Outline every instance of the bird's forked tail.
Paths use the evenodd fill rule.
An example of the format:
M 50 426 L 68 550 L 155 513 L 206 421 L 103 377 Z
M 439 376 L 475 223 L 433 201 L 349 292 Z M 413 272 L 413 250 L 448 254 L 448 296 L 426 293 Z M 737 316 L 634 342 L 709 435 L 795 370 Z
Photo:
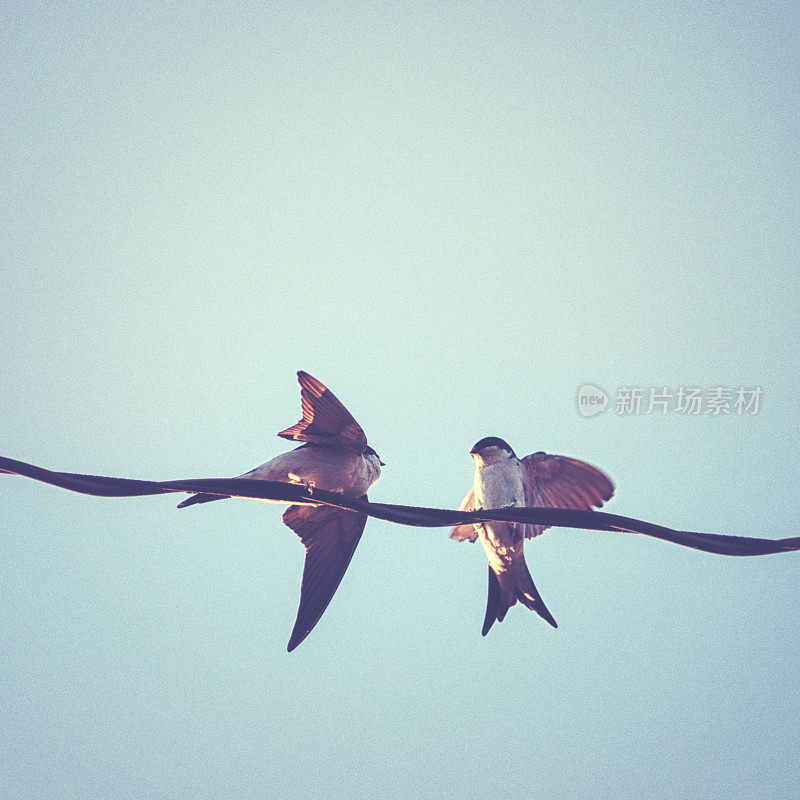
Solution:
M 524 557 L 515 558 L 509 570 L 498 576 L 490 565 L 488 569 L 489 581 L 486 612 L 481 635 L 486 636 L 495 621 L 502 622 L 509 608 L 518 601 L 535 612 L 556 629 L 558 624 L 547 608 L 537 590 L 527 567 Z

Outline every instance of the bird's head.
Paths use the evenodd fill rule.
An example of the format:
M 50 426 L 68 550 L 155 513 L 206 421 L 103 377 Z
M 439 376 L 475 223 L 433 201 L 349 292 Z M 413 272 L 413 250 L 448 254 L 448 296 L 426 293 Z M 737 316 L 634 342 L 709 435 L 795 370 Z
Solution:
M 385 462 L 382 461 L 374 449 L 368 446 L 364 452 L 365 456 L 374 462 L 379 466 L 385 466 Z
M 373 448 L 367 447 L 364 452 L 364 457 L 366 460 L 371 474 L 370 485 L 376 481 L 379 477 L 381 472 L 381 467 L 385 465 Z
M 514 451 L 506 442 L 498 437 L 485 437 L 476 443 L 469 452 L 471 454 L 478 465 L 491 464 L 512 458 L 516 458 Z

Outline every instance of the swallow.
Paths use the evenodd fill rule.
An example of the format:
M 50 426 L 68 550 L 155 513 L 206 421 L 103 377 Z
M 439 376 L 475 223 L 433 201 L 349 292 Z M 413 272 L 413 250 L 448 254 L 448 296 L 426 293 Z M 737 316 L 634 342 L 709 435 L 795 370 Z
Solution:
M 301 388 L 302 420 L 277 435 L 303 444 L 237 477 L 302 484 L 313 494 L 315 488 L 366 501 L 368 488 L 379 478 L 383 462 L 368 444 L 364 431 L 338 399 L 320 381 L 303 371 L 298 371 L 298 378 Z M 287 648 L 290 653 L 308 636 L 328 606 L 347 569 L 364 530 L 368 514 L 326 506 L 307 504 L 294 504 L 283 513 L 282 522 L 299 536 L 306 550 L 298 613 Z M 195 494 L 179 504 L 178 508 L 227 498 L 223 495 Z
M 590 464 L 567 457 L 537 452 L 520 459 L 505 441 L 497 437 L 486 437 L 477 442 L 470 451 L 475 463 L 474 485 L 461 504 L 459 511 L 508 508 L 523 506 L 588 510 L 599 507 L 613 495 L 614 486 L 605 474 Z M 540 535 L 549 525 L 489 521 L 458 525 L 452 529 L 451 537 L 457 540 L 474 542 L 479 537 L 488 559 L 488 597 L 482 635 L 486 636 L 495 621 L 502 621 L 510 607 L 518 601 L 535 612 L 555 628 L 557 624 L 535 587 L 524 558 L 524 539 Z

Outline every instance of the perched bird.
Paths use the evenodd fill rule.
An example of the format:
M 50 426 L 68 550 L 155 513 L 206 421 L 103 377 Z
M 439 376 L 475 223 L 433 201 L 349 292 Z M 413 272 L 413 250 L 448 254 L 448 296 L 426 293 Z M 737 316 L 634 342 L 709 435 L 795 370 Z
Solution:
M 588 510 L 600 506 L 612 496 L 614 489 L 612 482 L 604 473 L 589 464 L 575 459 L 538 452 L 519 459 L 505 441 L 497 437 L 486 437 L 477 442 L 470 451 L 476 466 L 473 486 L 458 510 L 466 511 L 527 506 Z M 533 610 L 555 628 L 557 623 L 543 602 L 528 571 L 523 552 L 524 539 L 538 535 L 549 526 L 493 521 L 458 525 L 452 529 L 451 538 L 473 542 L 479 537 L 488 558 L 488 599 L 482 634 L 486 635 L 495 621 L 502 621 L 510 607 L 518 601 Z
M 280 437 L 305 443 L 237 477 L 302 484 L 312 492 L 316 488 L 366 500 L 368 488 L 379 478 L 383 462 L 368 444 L 363 430 L 337 398 L 319 380 L 300 370 L 298 377 L 301 388 L 302 419 L 295 425 L 279 433 Z M 339 585 L 362 535 L 367 518 L 366 514 L 325 506 L 298 504 L 289 507 L 282 516 L 283 522 L 299 536 L 306 550 L 299 609 L 288 647 L 290 652 L 301 643 L 319 621 Z M 196 494 L 179 504 L 178 508 L 227 498 L 221 495 Z

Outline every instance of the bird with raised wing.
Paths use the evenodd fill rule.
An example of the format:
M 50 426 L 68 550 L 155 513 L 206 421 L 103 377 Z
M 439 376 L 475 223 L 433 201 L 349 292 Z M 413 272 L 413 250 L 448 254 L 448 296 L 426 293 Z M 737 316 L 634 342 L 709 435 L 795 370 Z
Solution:
M 302 420 L 277 435 L 303 444 L 237 477 L 242 478 L 302 484 L 313 494 L 314 489 L 336 492 L 345 496 L 367 500 L 367 489 L 379 478 L 383 462 L 368 444 L 363 430 L 339 400 L 319 380 L 300 370 L 298 377 L 301 387 Z M 363 533 L 367 514 L 308 503 L 291 505 L 282 516 L 283 522 L 299 536 L 306 550 L 299 609 L 288 647 L 290 652 L 306 638 L 324 613 L 339 585 Z M 224 499 L 226 495 L 194 494 L 179 504 L 177 508 Z
M 519 459 L 509 445 L 499 437 L 486 437 L 475 444 L 470 452 L 475 462 L 474 485 L 461 504 L 459 511 L 510 508 L 524 506 L 590 510 L 601 505 L 613 495 L 614 485 L 605 474 L 591 465 L 575 459 L 538 452 Z M 555 628 L 557 623 L 539 595 L 526 564 L 523 549 L 525 539 L 534 537 L 546 529 L 548 525 L 498 521 L 488 521 L 458 525 L 452 529 L 451 538 L 473 542 L 480 538 L 488 560 L 488 598 L 482 634 L 486 635 L 495 621 L 502 621 L 510 607 L 518 601 L 538 614 Z

